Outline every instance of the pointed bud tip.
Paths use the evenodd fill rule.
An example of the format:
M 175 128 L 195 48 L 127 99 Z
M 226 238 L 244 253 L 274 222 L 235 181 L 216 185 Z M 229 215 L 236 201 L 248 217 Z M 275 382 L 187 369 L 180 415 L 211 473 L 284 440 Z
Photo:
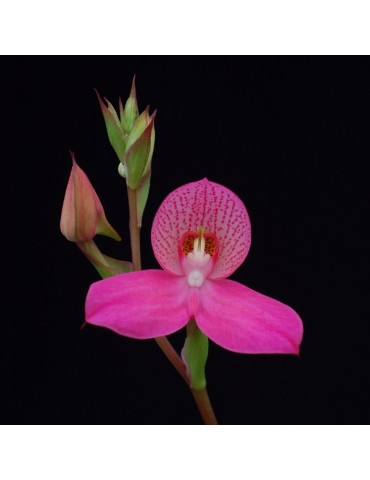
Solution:
M 133 77 L 131 88 L 130 96 L 134 97 L 135 99 L 136 97 L 136 72 Z
M 77 165 L 77 163 L 75 159 L 75 155 L 73 151 L 71 150 L 69 151 L 72 163 L 73 166 Z
M 93 88 L 93 90 L 94 90 L 96 94 L 100 105 L 103 112 L 107 110 L 107 107 L 103 101 L 99 93 L 96 88 Z

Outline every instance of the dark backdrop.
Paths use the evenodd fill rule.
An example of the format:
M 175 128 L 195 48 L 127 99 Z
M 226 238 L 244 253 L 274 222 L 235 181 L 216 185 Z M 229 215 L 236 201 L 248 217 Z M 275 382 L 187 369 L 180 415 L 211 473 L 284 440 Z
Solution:
M 239 355 L 211 344 L 207 368 L 208 388 L 220 423 L 369 423 L 369 415 L 368 278 L 367 269 L 368 245 L 365 235 L 368 222 L 368 178 L 366 169 L 370 156 L 370 71 L 368 58 L 285 57 L 120 57 L 19 57 L 2 59 L 2 164 L 7 173 L 4 181 L 3 254 L 6 266 L 1 335 L 2 374 L 1 421 L 5 423 L 196 423 L 201 422 L 189 392 L 153 341 L 135 341 L 92 326 L 81 329 L 85 293 L 98 275 L 80 252 L 59 233 L 60 210 L 71 165 L 68 150 L 73 149 L 79 164 L 88 174 L 104 205 L 107 217 L 124 238 L 121 244 L 101 237 L 97 241 L 106 254 L 126 259 L 130 258 L 126 195 L 122 179 L 116 174 L 118 162 L 106 136 L 105 127 L 93 87 L 117 105 L 118 95 L 127 98 L 133 74 L 137 75 L 138 100 L 141 111 L 148 104 L 157 111 L 155 148 L 150 200 L 145 213 L 142 235 L 144 269 L 157 267 L 150 245 L 150 228 L 155 211 L 166 194 L 182 184 L 206 177 L 235 191 L 246 204 L 252 223 L 252 247 L 247 259 L 232 278 L 292 306 L 302 317 L 305 329 L 301 357 L 270 355 Z M 183 337 L 180 332 L 172 338 L 179 349 Z

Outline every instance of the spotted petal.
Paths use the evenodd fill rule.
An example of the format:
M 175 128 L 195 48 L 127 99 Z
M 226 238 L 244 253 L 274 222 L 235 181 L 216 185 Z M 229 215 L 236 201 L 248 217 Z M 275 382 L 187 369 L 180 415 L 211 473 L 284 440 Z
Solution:
M 162 268 L 176 275 L 184 275 L 180 264 L 178 253 L 179 243 L 183 235 L 189 231 L 194 231 L 199 227 L 203 227 L 208 231 L 215 234 L 219 243 L 219 250 L 217 262 L 209 278 L 223 278 L 229 276 L 237 269 L 247 256 L 251 241 L 251 230 L 249 216 L 243 203 L 230 189 L 204 179 L 200 181 L 187 184 L 177 189 L 168 195 L 159 208 L 153 222 L 152 231 L 152 244 L 155 255 Z

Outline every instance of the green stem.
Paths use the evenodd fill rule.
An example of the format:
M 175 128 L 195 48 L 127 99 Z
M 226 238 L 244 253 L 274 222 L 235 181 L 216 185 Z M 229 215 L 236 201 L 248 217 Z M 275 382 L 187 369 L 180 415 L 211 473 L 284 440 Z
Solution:
M 133 190 L 129 187 L 127 187 L 129 207 L 130 221 L 129 226 L 130 232 L 131 246 L 133 269 L 135 271 L 141 270 L 141 265 L 140 242 L 140 228 L 138 227 L 137 204 L 136 194 L 136 190 Z
M 164 337 L 158 337 L 154 339 L 158 345 L 171 363 L 184 380 L 188 386 L 189 382 L 186 371 L 186 367 L 174 348 L 167 338 L 168 337 L 162 336 Z
M 102 264 L 102 265 L 106 265 L 106 261 L 105 261 L 104 257 L 97 246 L 93 240 L 89 240 L 91 241 L 79 242 L 75 243 L 85 255 L 92 264 L 94 265 L 98 262 Z
M 217 425 L 218 423 L 215 415 L 206 389 L 199 390 L 191 389 L 191 391 L 203 420 L 206 425 Z

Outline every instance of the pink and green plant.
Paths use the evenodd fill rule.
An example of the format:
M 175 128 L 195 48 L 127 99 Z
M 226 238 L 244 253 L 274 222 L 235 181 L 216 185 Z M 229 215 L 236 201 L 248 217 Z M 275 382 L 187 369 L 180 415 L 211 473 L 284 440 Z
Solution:
M 124 110 L 120 101 L 120 119 L 109 101 L 106 106 L 98 95 L 110 141 L 119 159 L 119 172 L 126 180 L 130 217 L 130 230 L 132 262 L 125 262 L 103 255 L 93 240 L 94 234 L 103 234 L 119 240 L 119 236 L 107 221 L 102 205 L 85 173 L 78 167 L 74 159 L 62 211 L 61 230 L 68 239 L 75 242 L 96 268 L 103 279 L 91 285 L 87 295 L 85 309 L 87 323 L 108 328 L 121 335 L 137 339 L 154 339 L 189 386 L 205 423 L 217 423 L 206 389 L 205 365 L 207 360 L 209 339 L 230 351 L 251 354 L 299 354 L 303 331 L 302 321 L 296 312 L 288 306 L 227 278 L 245 261 L 251 245 L 251 227 L 248 213 L 242 201 L 226 187 L 205 179 L 179 187 L 165 198 L 154 217 L 151 234 L 153 252 L 162 269 L 141 270 L 140 233 L 143 211 L 148 198 L 154 142 L 154 115 L 150 116 L 147 108 L 140 116 L 137 108 L 135 82 Z M 186 337 L 180 358 L 166 336 L 186 327 Z

